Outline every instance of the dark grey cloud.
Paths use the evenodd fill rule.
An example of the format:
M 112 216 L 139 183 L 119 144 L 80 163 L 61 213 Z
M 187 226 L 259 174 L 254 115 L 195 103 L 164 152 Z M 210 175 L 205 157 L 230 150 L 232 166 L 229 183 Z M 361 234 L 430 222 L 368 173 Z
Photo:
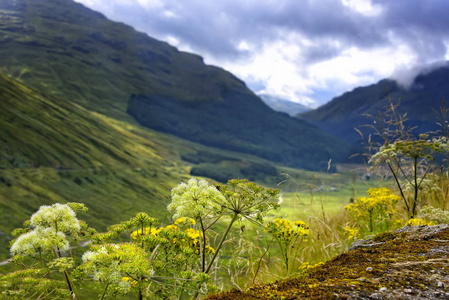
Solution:
M 240 54 L 244 56 L 248 54 L 235 48 L 239 42 L 244 40 L 252 44 L 257 48 L 274 39 L 282 39 L 282 33 L 296 32 L 318 44 L 321 48 L 314 54 L 310 54 L 312 59 L 321 57 L 325 59 L 336 55 L 341 48 L 356 47 L 362 49 L 385 46 L 395 40 L 408 44 L 416 52 L 422 63 L 428 56 L 443 58 L 447 50 L 444 41 L 449 35 L 449 19 L 446 14 L 449 10 L 449 1 L 443 0 L 373 1 L 373 5 L 381 7 L 381 13 L 376 16 L 363 15 L 340 2 L 332 0 L 312 1 L 237 1 L 233 0 L 223 1 L 188 1 L 166 0 L 160 8 L 143 12 L 139 5 L 122 9 L 128 5 L 117 3 L 115 13 L 122 15 L 126 11 L 128 21 L 136 24 L 142 29 L 155 36 L 172 36 L 197 51 L 219 57 L 233 59 Z M 339 40 L 344 47 L 336 49 L 320 41 L 328 39 Z
M 313 98 L 313 94 L 329 94 L 318 89 L 335 88 L 333 82 L 338 82 L 345 88 L 351 88 L 359 84 L 354 79 L 342 78 L 344 72 L 350 72 L 355 78 L 359 74 L 372 74 L 373 81 L 385 75 L 386 71 L 381 71 L 379 64 L 383 59 L 378 55 L 385 55 L 385 60 L 390 60 L 391 68 L 401 68 L 401 64 L 423 65 L 445 60 L 448 51 L 449 39 L 449 1 L 445 0 L 310 0 L 244 0 L 222 0 L 218 1 L 200 0 L 76 0 L 104 13 L 111 19 L 123 21 L 156 38 L 176 42 L 178 46 L 207 57 L 215 64 L 231 67 L 237 63 L 248 64 L 267 49 L 271 47 L 281 51 L 280 45 L 295 45 L 298 51 L 290 51 L 285 59 L 290 63 L 298 65 L 299 78 L 311 86 L 308 90 L 314 91 L 309 96 Z M 367 65 L 361 70 L 356 70 L 354 64 L 368 65 L 358 57 L 355 62 L 342 70 L 328 69 L 337 77 L 324 79 L 325 83 L 311 80 L 323 74 L 312 74 L 311 68 L 319 63 L 332 62 L 331 66 L 342 66 L 342 62 L 336 63 L 337 59 L 351 61 L 348 57 L 364 51 L 375 56 L 365 58 L 373 61 L 373 70 L 367 70 Z M 259 86 L 269 79 L 260 77 L 256 74 L 246 74 L 244 80 L 254 81 L 254 86 Z M 374 11 L 356 9 L 363 3 Z M 400 58 L 401 54 L 409 56 L 399 61 L 391 61 L 393 56 Z M 364 76 L 364 82 L 370 77 Z

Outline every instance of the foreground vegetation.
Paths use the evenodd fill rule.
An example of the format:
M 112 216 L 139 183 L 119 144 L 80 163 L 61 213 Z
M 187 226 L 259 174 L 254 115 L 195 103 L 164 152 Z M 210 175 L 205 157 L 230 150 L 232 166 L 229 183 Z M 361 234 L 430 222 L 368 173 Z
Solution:
M 348 252 L 342 254 L 325 263 L 314 266 L 306 265 L 294 276 L 268 283 L 254 285 L 242 291 L 236 289 L 207 297 L 209 300 L 260 299 L 411 299 L 443 299 L 448 297 L 448 272 L 447 265 L 449 261 L 446 254 L 446 250 L 448 246 L 449 226 L 445 224 L 434 226 L 419 226 L 405 227 L 394 233 L 381 234 L 354 247 Z
M 213 185 L 203 180 L 191 179 L 172 189 L 166 218 L 159 220 L 146 213 L 139 213 L 130 219 L 108 227 L 107 231 L 99 233 L 78 218 L 77 214 L 87 210 L 85 205 L 75 203 L 44 205 L 21 228 L 15 231 L 10 250 L 17 269 L 0 277 L 0 288 L 3 296 L 11 298 L 63 298 L 69 296 L 74 299 L 83 297 L 103 299 L 124 296 L 138 298 L 187 299 L 200 297 L 233 287 L 242 291 L 260 282 L 266 282 L 298 274 L 305 274 L 347 250 L 352 242 L 405 226 L 430 225 L 449 222 L 447 207 L 449 180 L 445 161 L 436 158 L 448 152 L 448 142 L 445 135 L 410 137 L 400 124 L 393 130 L 388 128 L 382 132 L 384 143 L 375 147 L 376 151 L 370 156 L 370 161 L 379 174 L 374 184 L 353 173 L 349 190 L 346 183 L 344 195 L 352 197 L 342 201 L 338 183 L 344 171 L 337 175 L 318 175 L 328 178 L 324 181 L 315 174 L 308 173 L 313 182 L 302 187 L 296 179 L 307 177 L 300 171 L 292 172 L 282 184 L 285 195 L 276 189 L 268 189 L 245 180 L 231 180 L 224 184 Z M 88 249 L 83 248 L 87 242 L 93 243 Z M 332 198 L 339 199 L 331 206 Z M 335 184 L 329 184 L 329 177 Z
M 244 290 L 260 282 L 267 282 L 297 274 L 308 275 L 324 262 L 347 250 L 352 241 L 408 225 L 432 224 L 449 222 L 449 214 L 436 206 L 443 201 L 433 194 L 422 194 L 434 206 L 420 207 L 420 218 L 409 219 L 405 205 L 400 202 L 401 198 L 386 188 L 373 188 L 368 191 L 368 197 L 358 197 L 342 211 L 336 206 L 327 210 L 317 198 L 317 212 L 301 210 L 306 218 L 290 222 L 293 216 L 278 208 L 278 204 L 288 200 L 279 197 L 279 190 L 268 190 L 246 181 L 238 180 L 231 181 L 226 185 L 212 186 L 203 181 L 191 180 L 187 183 L 182 183 L 172 191 L 172 201 L 168 208 L 172 215 L 172 224 L 164 224 L 144 213 L 140 213 L 129 220 L 109 227 L 107 232 L 97 233 L 75 215 L 75 211 L 81 213 L 86 209 L 84 205 L 76 204 L 44 206 L 32 216 L 25 228 L 15 232 L 19 237 L 12 243 L 11 252 L 16 255 L 13 260 L 21 269 L 0 278 L 2 293 L 11 298 L 21 298 L 27 295 L 37 299 L 44 297 L 56 298 L 71 295 L 73 299 L 87 297 L 103 299 L 125 295 L 139 299 L 150 298 L 191 299 L 232 287 Z M 89 240 L 94 243 L 87 252 L 77 246 L 81 240 Z M 447 189 L 448 179 L 440 181 L 440 188 Z M 281 295 L 273 290 L 273 298 Z M 81 259 L 75 253 L 84 252 Z M 304 279 L 312 286 L 311 279 Z

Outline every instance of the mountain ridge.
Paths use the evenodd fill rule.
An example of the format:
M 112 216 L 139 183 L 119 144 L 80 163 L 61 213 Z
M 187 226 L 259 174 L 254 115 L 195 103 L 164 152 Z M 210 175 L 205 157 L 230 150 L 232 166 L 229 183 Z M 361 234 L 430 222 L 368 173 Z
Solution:
M 185 127 L 195 127 L 209 117 L 211 126 L 201 126 L 201 131 L 206 132 L 207 140 L 203 143 L 210 146 L 217 135 L 223 137 L 218 146 L 227 146 L 227 140 L 240 145 L 231 149 L 270 159 L 276 156 L 274 162 L 317 170 L 327 166 L 327 161 L 332 158 L 336 162 L 342 160 L 346 154 L 346 145 L 305 122 L 299 122 L 273 111 L 240 80 L 232 74 L 217 67 L 205 65 L 200 56 L 179 51 L 166 43 L 158 41 L 123 24 L 107 20 L 104 16 L 70 0 L 16 0 L 14 6 L 8 0 L 0 0 L 0 31 L 2 35 L 0 42 L 0 70 L 50 95 L 70 100 L 90 110 L 134 124 L 134 119 L 126 113 L 134 110 L 136 101 L 130 95 L 142 95 L 147 99 L 173 99 L 178 105 L 172 109 L 181 115 L 189 110 L 182 109 L 185 105 L 203 107 L 202 103 L 212 101 L 228 104 L 222 109 L 226 116 L 216 111 L 203 111 L 186 120 Z M 136 121 L 151 128 L 177 135 L 181 132 L 171 130 L 173 124 L 165 122 L 166 128 L 156 128 L 152 119 L 155 115 L 164 121 L 164 116 L 176 122 L 170 111 L 143 111 L 141 106 Z M 252 122 L 235 122 L 235 115 L 242 112 L 241 107 L 245 107 L 245 114 L 238 117 L 243 120 L 248 119 Z M 221 122 L 222 126 L 214 126 L 214 116 L 230 120 Z M 241 124 L 238 129 L 235 125 L 232 131 L 225 131 L 227 123 Z M 188 140 L 199 142 L 195 135 L 186 136 Z M 257 121 L 252 115 L 255 111 L 262 113 Z M 229 95 L 239 95 L 230 101 Z M 282 130 L 287 123 L 288 130 Z M 267 120 L 276 122 L 271 125 Z M 320 150 L 315 152 L 317 144 Z
M 449 95 L 449 65 L 447 64 L 433 70 L 417 75 L 409 89 L 405 89 L 392 79 L 384 79 L 372 85 L 360 87 L 336 97 L 326 104 L 312 111 L 296 115 L 300 119 L 305 120 L 321 128 L 333 135 L 350 143 L 356 143 L 360 142 L 360 136 L 354 128 L 358 128 L 368 136 L 369 132 L 363 125 L 373 125 L 380 113 L 385 112 L 386 107 L 391 103 L 399 104 L 396 112 L 400 115 L 407 114 L 406 126 L 414 129 L 415 134 L 443 129 L 437 123 L 437 117 L 434 111 L 439 111 L 442 104 L 442 100 Z

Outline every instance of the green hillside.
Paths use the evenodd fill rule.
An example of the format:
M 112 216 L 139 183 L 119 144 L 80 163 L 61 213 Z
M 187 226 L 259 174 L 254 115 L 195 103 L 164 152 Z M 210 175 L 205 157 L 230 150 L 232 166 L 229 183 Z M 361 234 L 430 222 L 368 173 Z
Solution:
M 392 80 L 382 80 L 375 84 L 369 86 L 357 88 L 340 96 L 335 98 L 331 101 L 315 110 L 298 115 L 298 118 L 308 121 L 318 126 L 337 137 L 346 141 L 354 143 L 360 141 L 360 136 L 353 128 L 358 128 L 367 133 L 367 128 L 360 128 L 360 126 L 373 123 L 373 119 L 365 115 L 378 116 L 379 111 L 384 111 L 384 107 L 388 105 L 387 96 L 389 95 L 393 103 L 400 103 L 398 110 L 399 115 L 407 113 L 407 124 L 411 127 L 416 127 L 415 132 L 418 133 L 442 129 L 437 125 L 435 110 L 439 111 L 442 104 L 442 99 L 449 96 L 449 66 L 445 66 L 428 73 L 417 76 L 409 89 L 405 89 Z
M 48 96 L 0 73 L 0 99 L 2 106 L 0 113 L 0 208 L 0 260 L 8 256 L 8 242 L 11 238 L 10 232 L 16 228 L 42 205 L 55 203 L 76 202 L 85 203 L 89 209 L 86 220 L 90 225 L 99 230 L 135 215 L 138 211 L 144 211 L 163 220 L 167 213 L 166 208 L 170 189 L 191 175 L 208 177 L 224 182 L 232 178 L 245 178 L 269 185 L 276 185 L 280 173 L 275 166 L 259 158 L 232 152 L 213 149 L 156 132 L 93 112 L 64 99 Z
M 292 118 L 283 113 L 276 113 L 264 105 L 259 105 L 260 101 L 257 97 L 233 91 L 224 93 L 222 98 L 199 102 L 183 101 L 165 97 L 147 96 L 132 96 L 128 111 L 137 121 L 143 125 L 156 130 L 173 134 L 182 138 L 213 147 L 255 155 L 268 160 L 286 165 L 308 169 L 326 171 L 329 160 L 340 161 L 345 158 L 347 148 L 344 143 L 303 121 Z
M 58 202 L 83 202 L 89 207 L 88 222 L 96 228 L 100 229 L 130 217 L 141 210 L 163 217 L 168 191 L 161 184 L 171 188 L 187 175 L 188 169 L 181 164 L 176 152 L 170 148 L 173 141 L 135 126 L 89 111 L 73 103 L 53 97 L 48 97 L 0 74 L 0 95 L 2 106 L 0 113 L 1 142 L 0 155 L 0 221 L 1 241 L 0 254 L 3 259 L 8 248 L 5 242 L 9 239 L 11 230 L 21 225 L 40 205 Z
M 213 66 L 206 66 L 199 56 L 179 51 L 165 43 L 156 40 L 124 24 L 110 21 L 103 16 L 71 0 L 0 0 L 0 70 L 22 80 L 28 84 L 52 95 L 57 95 L 93 110 L 122 119 L 129 119 L 126 115 L 127 102 L 131 93 L 157 93 L 183 99 L 193 99 L 198 100 L 218 97 L 222 87 L 236 88 L 250 92 L 243 83 L 231 74 Z
M 0 70 L 47 94 L 72 101 L 88 109 L 110 117 L 135 124 L 128 111 L 143 125 L 207 145 L 254 155 L 283 164 L 315 170 L 327 165 L 328 160 L 340 161 L 346 157 L 346 145 L 305 122 L 299 122 L 271 110 L 238 79 L 228 72 L 216 67 L 205 65 L 201 57 L 179 51 L 165 43 L 158 41 L 123 24 L 107 20 L 104 16 L 70 0 L 0 0 Z M 182 129 L 172 124 L 180 119 L 187 120 Z M 208 108 L 191 115 L 192 107 Z M 195 133 L 185 134 L 198 127 L 202 137 Z M 171 110 L 160 110 L 160 104 L 169 106 Z M 211 113 L 209 107 L 220 108 Z M 215 124 L 216 116 L 220 116 L 220 122 Z M 217 102 L 225 105 L 216 106 Z

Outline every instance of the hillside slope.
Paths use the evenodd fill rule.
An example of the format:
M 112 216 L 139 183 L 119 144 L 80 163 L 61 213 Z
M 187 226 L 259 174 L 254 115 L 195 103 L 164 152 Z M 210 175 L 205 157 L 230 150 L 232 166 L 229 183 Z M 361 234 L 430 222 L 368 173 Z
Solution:
M 259 105 L 260 99 L 254 96 L 234 91 L 225 92 L 222 98 L 199 102 L 183 101 L 165 97 L 138 95 L 133 96 L 130 101 L 128 111 L 138 122 L 145 126 L 156 130 L 173 134 L 182 138 L 217 148 L 252 154 L 277 163 L 312 170 L 326 171 L 330 159 L 337 162 L 344 159 L 347 147 L 344 143 L 303 121 L 292 118 L 283 113 L 276 113 L 264 105 Z
M 163 219 L 169 191 L 164 188 L 161 183 L 170 188 L 187 176 L 188 170 L 183 168 L 177 155 L 170 147 L 173 142 L 148 131 L 87 110 L 73 103 L 53 97 L 47 97 L 40 92 L 0 74 L 0 99 L 2 107 L 0 111 L 0 233 L 0 260 L 5 257 L 11 230 L 17 227 L 42 205 L 58 202 L 81 202 L 86 204 L 89 209 L 86 220 L 92 226 L 100 230 L 119 221 L 125 220 L 141 210 Z
M 340 96 L 335 98 L 331 101 L 315 110 L 298 115 L 298 118 L 309 121 L 337 137 L 348 142 L 356 142 L 360 139 L 360 135 L 353 129 L 368 124 L 373 124 L 373 119 L 365 115 L 367 114 L 377 117 L 379 112 L 384 111 L 384 107 L 389 104 L 386 98 L 389 95 L 394 104 L 400 102 L 398 109 L 399 114 L 407 113 L 407 124 L 411 127 L 417 127 L 414 132 L 419 133 L 428 131 L 442 129 L 437 124 L 435 110 L 439 111 L 444 97 L 449 97 L 449 64 L 431 72 L 418 75 L 409 89 L 405 89 L 398 85 L 395 81 L 389 80 L 382 80 L 375 84 L 369 86 L 357 88 Z M 368 132 L 365 127 L 362 132 Z
M 140 123 L 151 128 L 174 134 L 201 143 L 257 155 L 280 163 L 312 169 L 319 169 L 326 165 L 328 160 L 339 161 L 346 156 L 346 145 L 305 122 L 299 122 L 271 110 L 238 79 L 228 72 L 216 67 L 205 65 L 201 57 L 179 51 L 165 43 L 158 41 L 123 24 L 107 20 L 104 16 L 70 0 L 0 0 L 0 70 L 48 94 L 72 101 L 86 108 L 114 118 L 133 123 L 127 111 Z M 174 123 L 178 119 L 186 120 L 185 129 L 179 130 Z M 201 139 L 194 133 L 188 134 L 193 127 L 200 127 Z M 220 125 L 227 123 L 232 126 L 215 126 L 215 119 L 220 115 Z M 173 111 L 159 110 L 161 104 L 172 107 Z M 206 102 L 207 107 L 216 107 L 212 114 L 209 109 L 201 110 Z M 194 116 L 190 114 L 192 108 L 201 107 Z M 222 107 L 215 103 L 226 103 Z M 160 120 L 171 120 L 162 124 Z M 252 112 L 257 112 L 258 116 L 254 117 Z
M 250 93 L 243 83 L 231 74 L 215 67 L 205 65 L 199 56 L 182 52 L 164 42 L 158 41 L 122 23 L 110 21 L 101 14 L 71 0 L 0 0 L 0 70 L 22 80 L 28 84 L 52 95 L 56 95 L 107 115 L 126 119 L 126 109 L 129 96 L 133 93 L 157 93 L 184 100 L 189 99 L 199 100 L 218 97 L 222 87 L 240 89 Z

